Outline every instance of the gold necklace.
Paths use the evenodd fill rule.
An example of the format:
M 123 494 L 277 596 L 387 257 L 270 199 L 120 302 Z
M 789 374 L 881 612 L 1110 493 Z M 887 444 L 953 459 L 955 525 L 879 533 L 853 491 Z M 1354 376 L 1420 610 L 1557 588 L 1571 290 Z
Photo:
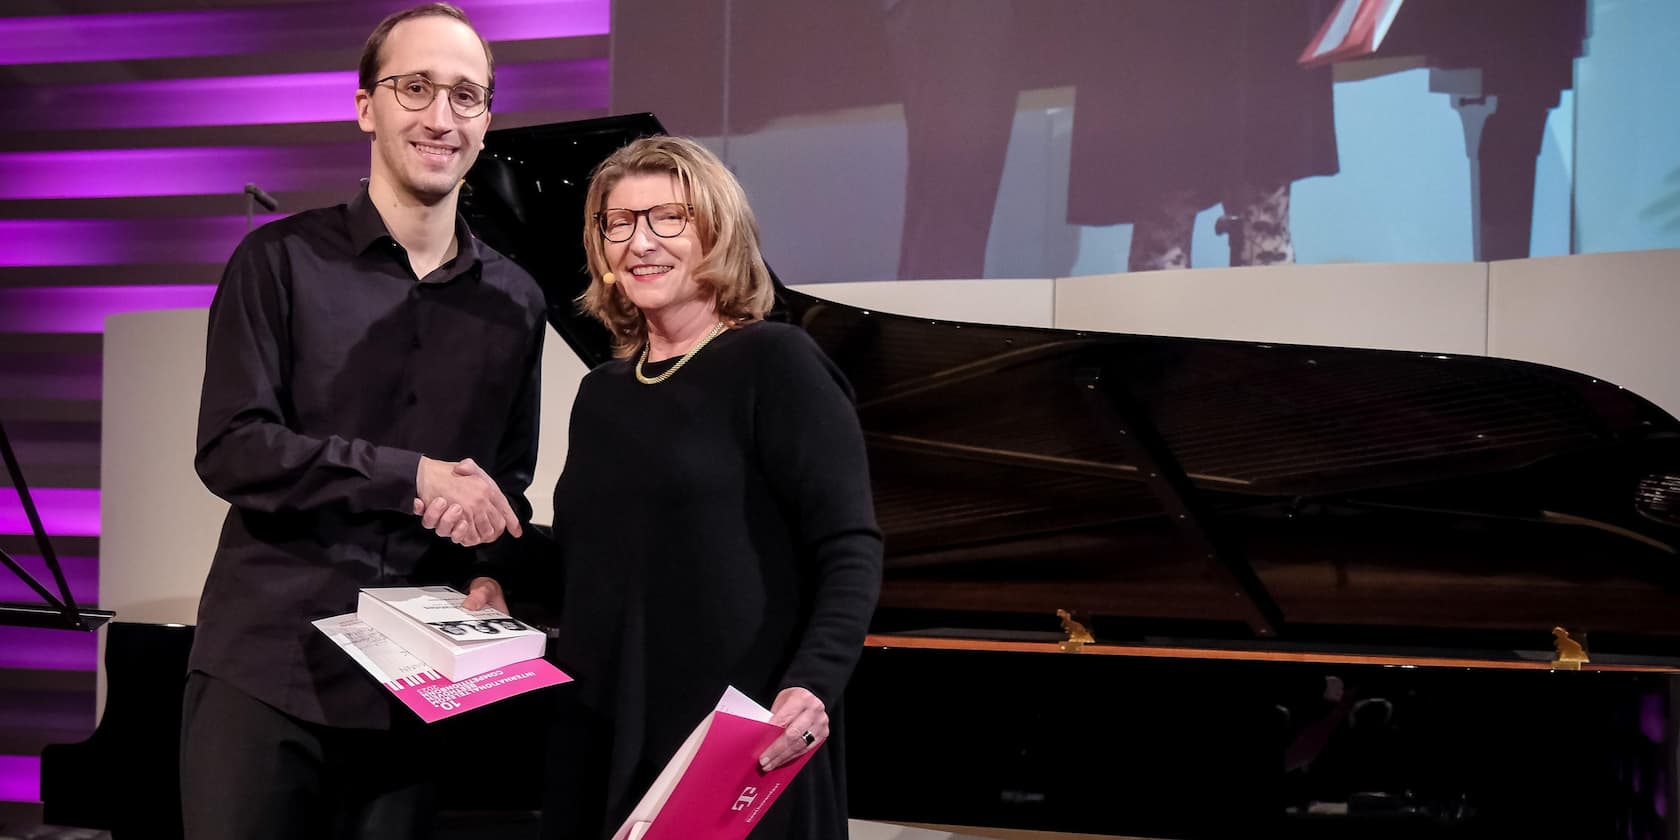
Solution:
M 643 372 L 643 366 L 647 360 L 652 341 L 645 345 L 634 371 L 636 379 L 642 384 L 649 385 L 661 383 L 672 376 L 685 365 L 687 361 L 697 353 L 712 340 L 727 329 L 726 323 L 720 321 L 716 324 L 686 353 L 668 370 L 661 374 L 654 377 L 646 377 Z

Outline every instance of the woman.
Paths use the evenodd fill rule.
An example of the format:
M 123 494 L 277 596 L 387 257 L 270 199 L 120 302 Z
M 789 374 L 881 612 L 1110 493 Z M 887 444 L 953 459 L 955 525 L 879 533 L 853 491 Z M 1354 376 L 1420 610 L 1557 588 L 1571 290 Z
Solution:
M 609 837 L 683 741 L 731 684 L 768 707 L 784 733 L 759 759 L 769 769 L 819 749 L 755 831 L 753 838 L 845 838 L 846 828 L 840 701 L 878 595 L 882 548 L 874 517 L 862 437 L 847 383 L 809 337 L 797 327 L 762 320 L 774 297 L 753 218 L 739 184 L 715 156 L 691 140 L 663 136 L 640 139 L 598 166 L 588 192 L 584 233 L 592 279 L 581 305 L 611 330 L 619 358 L 592 371 L 580 386 L 571 417 L 569 456 L 554 497 L 564 583 L 560 661 L 576 678 L 553 733 L 544 835 L 571 838 Z

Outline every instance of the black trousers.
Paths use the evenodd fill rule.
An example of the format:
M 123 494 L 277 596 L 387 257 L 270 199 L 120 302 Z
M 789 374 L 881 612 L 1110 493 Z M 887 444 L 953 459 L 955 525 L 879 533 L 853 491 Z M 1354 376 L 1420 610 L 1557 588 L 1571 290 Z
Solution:
M 290 840 L 294 838 L 342 838 L 346 840 L 392 840 L 424 837 L 433 816 L 433 787 L 424 770 L 446 757 L 425 754 L 426 740 L 418 729 L 389 731 L 335 728 L 302 721 L 260 702 L 227 683 L 196 671 L 189 675 L 184 698 L 181 749 L 182 805 L 186 840 Z
M 555 713 L 547 733 L 545 772 L 542 802 L 541 840 L 607 840 L 619 826 L 607 813 L 607 778 L 611 760 L 611 722 L 586 709 L 570 692 L 556 694 Z

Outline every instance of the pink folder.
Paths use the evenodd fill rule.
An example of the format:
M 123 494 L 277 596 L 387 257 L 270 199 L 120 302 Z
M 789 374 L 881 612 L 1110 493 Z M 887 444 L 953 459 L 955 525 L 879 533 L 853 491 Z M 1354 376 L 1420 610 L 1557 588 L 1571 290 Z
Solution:
M 817 750 L 808 750 L 790 763 L 767 773 L 759 769 L 758 758 L 784 730 L 769 723 L 770 713 L 732 687 L 683 744 L 628 819 L 614 835 L 614 840 L 743 840 Z

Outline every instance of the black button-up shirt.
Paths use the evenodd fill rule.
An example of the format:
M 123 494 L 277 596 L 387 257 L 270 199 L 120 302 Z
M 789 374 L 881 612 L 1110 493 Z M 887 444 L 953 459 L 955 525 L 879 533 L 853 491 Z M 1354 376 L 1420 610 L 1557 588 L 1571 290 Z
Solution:
M 350 204 L 296 214 L 247 235 L 230 260 L 211 307 L 195 466 L 206 487 L 231 504 L 202 596 L 190 664 L 296 717 L 333 726 L 389 727 L 392 704 L 386 692 L 309 622 L 354 610 L 359 587 L 466 583 L 479 556 L 495 549 L 466 550 L 424 529 L 411 509 L 420 455 L 451 461 L 471 457 L 495 478 L 523 520 L 530 514 L 524 498 L 536 461 L 541 351 L 545 328 L 543 294 L 526 271 L 474 238 L 461 218 L 456 220 L 457 256 L 419 279 L 364 189 Z

